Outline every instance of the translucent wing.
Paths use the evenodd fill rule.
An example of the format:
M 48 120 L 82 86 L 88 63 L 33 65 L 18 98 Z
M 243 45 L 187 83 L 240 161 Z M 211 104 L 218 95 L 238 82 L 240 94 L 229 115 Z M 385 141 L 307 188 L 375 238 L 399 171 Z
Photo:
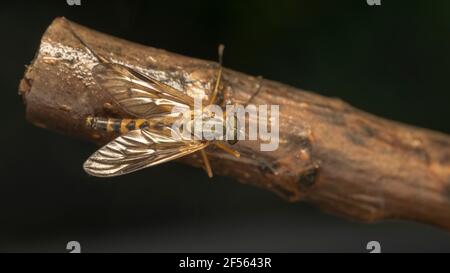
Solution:
M 204 148 L 209 144 L 196 141 L 189 141 L 177 140 L 173 138 L 167 133 L 150 131 L 148 128 L 140 130 L 135 130 L 128 133 L 117 138 L 95 152 L 84 164 L 85 171 L 91 175 L 101 177 L 109 177 L 122 175 L 179 158 Z
M 174 105 L 189 110 L 194 104 L 194 99 L 184 93 L 130 68 L 119 64 L 111 63 L 101 63 L 93 67 L 92 74 L 97 83 L 107 92 L 111 95 L 115 102 L 119 104 L 126 112 L 140 118 L 145 118 L 154 115 L 170 114 Z

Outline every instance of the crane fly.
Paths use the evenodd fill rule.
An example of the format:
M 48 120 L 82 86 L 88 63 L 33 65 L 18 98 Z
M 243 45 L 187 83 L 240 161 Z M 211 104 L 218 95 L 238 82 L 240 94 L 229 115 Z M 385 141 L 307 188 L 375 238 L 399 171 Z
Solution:
M 122 109 L 133 118 L 115 118 L 91 116 L 86 117 L 86 123 L 91 129 L 120 134 L 119 136 L 98 150 L 88 158 L 83 167 L 88 174 L 100 177 L 109 177 L 122 175 L 183 157 L 192 153 L 199 152 L 204 163 L 204 167 L 209 177 L 213 176 L 211 165 L 204 149 L 212 144 L 239 158 L 240 154 L 219 140 L 194 139 L 181 136 L 174 138 L 174 131 L 171 126 L 177 117 L 171 110 L 175 107 L 184 109 L 191 115 L 194 111 L 194 98 L 147 75 L 141 73 L 129 67 L 115 63 L 102 61 L 92 69 L 92 75 L 96 82 L 113 100 Z M 222 58 L 224 46 L 220 45 L 219 50 L 219 66 L 216 82 L 209 98 L 209 105 L 213 104 L 216 100 L 222 75 Z M 202 110 L 201 117 L 202 121 L 217 118 Z M 232 131 L 237 133 L 237 122 L 234 122 Z M 228 144 L 232 145 L 237 142 L 236 137 L 233 141 L 229 139 Z M 195 126 L 196 120 L 192 119 L 190 125 Z

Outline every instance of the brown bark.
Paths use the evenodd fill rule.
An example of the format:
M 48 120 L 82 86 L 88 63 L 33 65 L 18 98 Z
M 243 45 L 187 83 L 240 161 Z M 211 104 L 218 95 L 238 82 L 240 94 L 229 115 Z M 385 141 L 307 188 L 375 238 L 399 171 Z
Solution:
M 355 219 L 369 222 L 389 218 L 414 220 L 450 229 L 450 137 L 444 134 L 406 125 L 376 117 L 356 109 L 338 99 L 328 98 L 279 83 L 225 69 L 221 89 L 222 97 L 227 97 L 231 103 L 280 105 L 280 146 L 276 152 L 260 152 L 260 142 L 243 141 L 235 146 L 243 155 L 239 160 L 214 148 L 207 149 L 215 173 L 236 178 L 240 182 L 255 185 L 274 192 L 291 201 L 307 200 L 326 210 Z M 191 58 L 140 45 L 99 33 L 71 22 L 63 18 L 58 18 L 53 22 L 44 35 L 36 57 L 28 68 L 20 85 L 20 92 L 26 105 L 26 115 L 28 120 L 38 126 L 103 144 L 113 136 L 91 131 L 84 123 L 85 117 L 89 115 L 120 117 L 126 116 L 94 82 L 91 75 L 91 68 L 98 60 L 81 44 L 75 33 L 99 55 L 113 61 L 126 64 L 178 88 L 185 90 L 210 90 L 214 81 L 217 67 L 215 63 Z M 181 160 L 187 164 L 199 166 L 199 159 L 194 156 Z

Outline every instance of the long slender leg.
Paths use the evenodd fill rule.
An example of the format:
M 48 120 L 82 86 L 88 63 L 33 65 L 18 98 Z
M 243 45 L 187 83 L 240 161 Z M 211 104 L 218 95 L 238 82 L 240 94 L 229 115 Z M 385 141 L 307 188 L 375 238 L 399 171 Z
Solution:
M 240 154 L 239 152 L 235 150 L 230 148 L 224 144 L 219 142 L 215 142 L 214 145 L 215 145 L 219 148 L 228 153 L 236 157 L 236 158 L 240 158 Z
M 219 59 L 219 65 L 220 65 L 217 76 L 216 82 L 209 101 L 208 105 L 212 104 L 216 101 L 219 87 L 222 75 L 222 64 L 224 48 L 224 45 L 219 45 L 218 51 Z M 206 153 L 204 149 L 200 151 L 203 161 L 205 165 L 205 169 L 209 177 L 212 178 L 213 174 L 211 166 L 208 158 Z
M 204 163 L 205 165 L 205 169 L 210 179 L 211 178 L 213 177 L 213 174 L 211 166 L 208 158 L 206 153 L 203 148 L 200 152 Z
M 223 55 L 224 49 L 224 45 L 220 45 L 218 50 L 219 58 L 219 64 L 220 66 L 218 72 L 215 86 L 211 94 L 210 101 L 209 99 L 209 104 L 213 104 L 216 100 L 217 99 L 218 89 L 221 81 L 222 73 L 223 67 L 222 69 Z
M 217 97 L 218 91 L 218 89 L 220 84 L 222 73 L 223 67 L 222 69 L 223 57 L 224 45 L 220 45 L 219 48 L 219 64 L 220 66 L 214 90 L 213 90 L 210 101 L 210 104 L 214 103 Z M 226 152 L 238 158 L 240 157 L 240 153 L 235 150 L 234 150 L 223 144 L 216 141 L 215 145 Z

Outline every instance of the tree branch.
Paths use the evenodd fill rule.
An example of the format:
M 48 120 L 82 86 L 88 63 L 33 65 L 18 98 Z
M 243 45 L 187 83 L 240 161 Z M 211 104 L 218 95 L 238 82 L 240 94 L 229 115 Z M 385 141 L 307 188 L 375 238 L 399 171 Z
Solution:
M 328 98 L 279 83 L 225 69 L 221 88 L 221 99 L 228 98 L 231 103 L 280 105 L 280 148 L 273 152 L 260 152 L 260 141 L 243 141 L 235 146 L 242 154 L 240 160 L 213 148 L 207 150 L 212 162 L 213 170 L 218 174 L 234 177 L 240 182 L 255 185 L 274 192 L 291 201 L 307 200 L 328 211 L 363 221 L 372 221 L 389 218 L 414 220 L 450 229 L 450 137 L 447 135 L 386 120 L 360 111 L 337 99 Z M 77 35 L 99 55 L 112 61 L 125 64 L 177 88 L 194 92 L 200 90 L 210 90 L 214 83 L 217 63 L 194 59 L 140 45 L 99 33 L 71 22 L 63 18 L 57 18 L 43 36 L 39 50 L 20 84 L 20 92 L 25 102 L 27 119 L 37 126 L 50 129 L 72 136 L 103 144 L 112 139 L 111 135 L 95 132 L 85 127 L 85 117 L 89 115 L 120 117 L 126 116 L 92 80 L 91 69 L 99 60 L 78 40 Z M 195 155 L 181 160 L 195 167 L 201 163 Z

